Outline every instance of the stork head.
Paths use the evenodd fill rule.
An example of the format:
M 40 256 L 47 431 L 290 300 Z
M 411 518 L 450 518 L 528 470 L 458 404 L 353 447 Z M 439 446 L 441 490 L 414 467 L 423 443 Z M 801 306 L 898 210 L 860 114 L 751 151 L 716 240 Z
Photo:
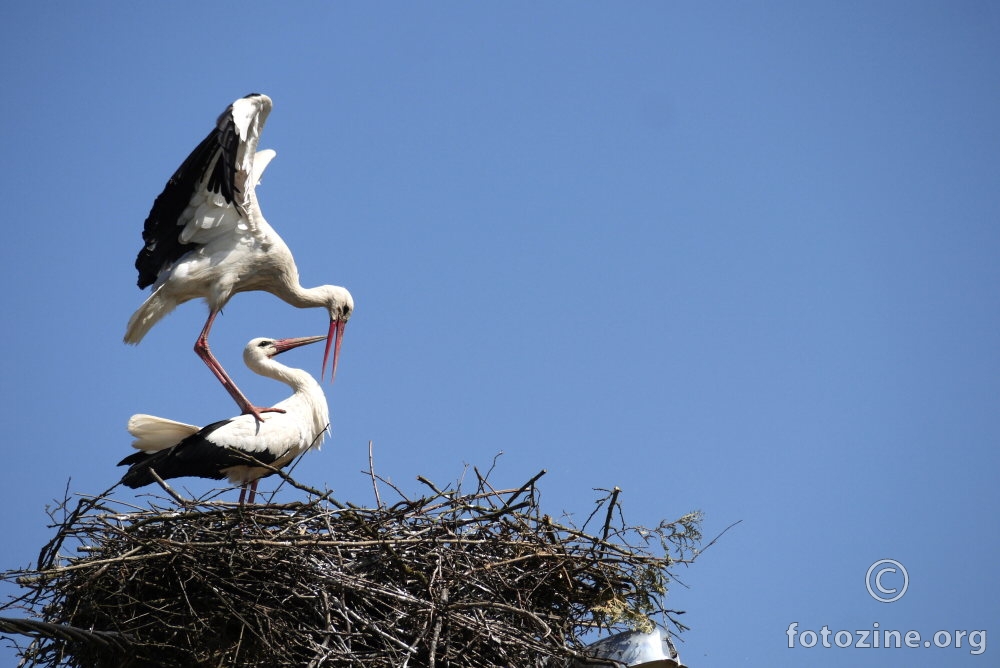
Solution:
M 247 365 L 252 367 L 253 361 L 265 358 L 271 358 L 286 351 L 326 339 L 326 335 L 317 335 L 317 336 L 277 339 L 262 337 L 251 340 L 244 349 L 244 360 Z
M 325 302 L 329 312 L 330 322 L 321 373 L 322 380 L 332 347 L 333 353 L 331 371 L 331 383 L 334 380 L 344 331 L 354 309 L 354 302 L 352 296 L 344 287 L 327 285 L 316 289 L 322 290 Z

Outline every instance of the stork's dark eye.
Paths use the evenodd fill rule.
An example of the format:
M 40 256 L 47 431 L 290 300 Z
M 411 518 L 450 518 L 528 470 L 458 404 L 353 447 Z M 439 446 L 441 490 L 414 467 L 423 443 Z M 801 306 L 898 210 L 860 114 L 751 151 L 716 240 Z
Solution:
M 269 346 L 273 344 L 273 341 L 267 340 L 263 340 L 265 341 L 261 341 L 258 345 L 259 348 L 264 348 Z

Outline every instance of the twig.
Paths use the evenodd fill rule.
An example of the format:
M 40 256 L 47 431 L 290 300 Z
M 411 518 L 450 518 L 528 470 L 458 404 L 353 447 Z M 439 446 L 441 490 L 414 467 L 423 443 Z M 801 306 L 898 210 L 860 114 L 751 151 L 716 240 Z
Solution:
M 91 643 L 106 649 L 116 649 L 123 650 L 129 645 L 129 639 L 118 633 L 103 632 L 91 629 L 85 629 L 63 624 L 55 624 L 37 620 L 0 617 L 0 632 L 7 634 L 18 634 L 44 638 L 55 637 L 70 641 Z
M 505 501 L 505 507 L 510 506 L 511 503 L 527 489 L 533 487 L 538 480 L 547 473 L 547 469 L 543 469 L 530 479 Z
M 373 441 L 369 439 L 368 450 L 369 470 L 377 506 L 380 509 L 384 507 L 380 495 L 374 470 L 373 459 Z
M 606 541 L 609 533 L 613 512 L 616 506 L 619 495 L 621 491 L 619 487 L 615 486 L 613 489 L 609 504 L 608 505 L 608 510 L 603 528 L 602 541 Z
M 163 489 L 180 505 L 185 507 L 189 505 L 189 501 L 180 496 L 169 484 L 167 484 L 153 468 L 149 468 L 150 473 L 159 486 Z
M 439 490 L 430 480 L 419 474 L 416 478 L 418 481 L 432 489 L 438 497 L 443 497 L 448 498 L 450 495 L 446 492 Z
M 744 520 L 738 520 L 729 525 L 702 547 L 697 550 L 697 555 L 703 554 L 707 549 L 711 547 L 726 533 L 731 529 L 740 524 Z

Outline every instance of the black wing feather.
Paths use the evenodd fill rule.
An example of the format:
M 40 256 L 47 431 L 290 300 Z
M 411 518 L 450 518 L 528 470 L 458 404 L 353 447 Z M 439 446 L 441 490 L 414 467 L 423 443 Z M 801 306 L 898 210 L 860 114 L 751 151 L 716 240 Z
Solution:
M 229 204 L 233 201 L 235 188 L 235 160 L 239 143 L 239 135 L 234 124 L 231 107 L 219 117 L 216 127 L 197 146 L 169 179 L 164 189 L 156 199 L 145 222 L 142 237 L 144 244 L 135 261 L 135 266 L 138 271 L 138 287 L 142 289 L 154 283 L 159 273 L 193 248 L 194 244 L 180 243 L 179 236 L 181 231 L 178 222 L 209 167 L 215 161 L 207 183 L 208 190 L 221 194 Z
M 155 482 L 149 469 L 154 469 L 161 479 L 169 479 L 179 477 L 199 477 L 219 480 L 225 477 L 224 470 L 234 466 L 252 464 L 248 456 L 264 464 L 271 464 L 278 458 L 267 451 L 256 452 L 249 455 L 211 442 L 206 438 L 213 432 L 232 420 L 224 420 L 206 426 L 196 433 L 189 436 L 170 448 L 153 453 L 138 452 L 124 458 L 118 465 L 130 465 L 120 482 L 131 488 L 138 488 Z

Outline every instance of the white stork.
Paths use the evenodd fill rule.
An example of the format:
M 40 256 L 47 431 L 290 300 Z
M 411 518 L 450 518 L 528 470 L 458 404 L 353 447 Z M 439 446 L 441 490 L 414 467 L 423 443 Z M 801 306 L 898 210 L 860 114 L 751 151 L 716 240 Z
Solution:
M 210 312 L 194 348 L 245 413 L 257 417 L 273 409 L 255 407 L 238 388 L 209 349 L 208 338 L 214 320 L 234 293 L 256 290 L 267 291 L 298 308 L 323 307 L 329 311 L 330 325 L 321 373 L 324 373 L 333 343 L 331 379 L 335 376 L 343 332 L 355 306 L 346 288 L 330 285 L 302 288 L 291 251 L 263 217 L 254 191 L 263 171 L 275 154 L 273 150 L 256 151 L 260 135 L 273 102 L 264 94 L 251 94 L 234 102 L 219 118 L 215 127 L 178 168 L 154 202 L 143 228 L 144 246 L 135 261 L 140 289 L 153 285 L 153 293 L 130 318 L 123 341 L 137 345 L 153 325 L 180 304 L 195 298 L 205 298 Z
M 124 458 L 118 465 L 130 465 L 120 482 L 133 489 L 155 482 L 150 469 L 163 479 L 190 476 L 217 479 L 227 478 L 233 483 L 242 485 L 239 503 L 243 503 L 249 488 L 249 503 L 253 503 L 258 479 L 272 472 L 248 462 L 249 458 L 279 469 L 309 449 L 319 448 L 329 428 L 328 405 L 320 384 L 307 372 L 280 364 L 272 358 L 285 351 L 325 339 L 326 335 L 286 339 L 255 338 L 248 343 L 243 354 L 246 365 L 256 373 L 285 383 L 295 390 L 293 394 L 275 405 L 275 414 L 258 423 L 254 415 L 245 414 L 200 427 L 145 414 L 132 415 L 128 423 L 128 430 L 135 439 L 131 445 L 141 451 Z

